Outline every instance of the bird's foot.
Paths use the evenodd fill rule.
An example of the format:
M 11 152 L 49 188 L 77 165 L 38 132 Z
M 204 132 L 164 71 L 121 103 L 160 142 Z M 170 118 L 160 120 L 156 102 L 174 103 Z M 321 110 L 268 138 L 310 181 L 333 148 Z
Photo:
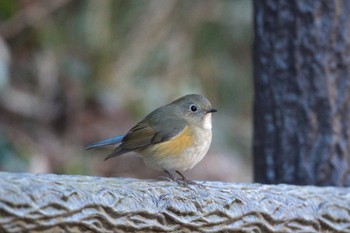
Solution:
M 205 187 L 203 184 L 199 184 L 199 183 L 187 178 L 183 174 L 178 171 L 176 171 L 181 177 L 182 178 L 177 178 L 176 181 L 178 184 L 188 187 L 188 185 L 195 185 L 202 189 L 206 188 Z
M 165 176 L 160 176 L 156 179 L 162 181 L 170 181 L 168 182 L 174 181 L 172 178 Z
M 206 187 L 202 184 L 200 184 L 196 182 L 191 180 L 186 177 L 181 173 L 179 171 L 175 171 L 181 176 L 181 178 L 177 178 L 172 175 L 169 171 L 165 170 L 163 171 L 169 176 L 167 177 L 162 176 L 157 179 L 160 179 L 170 181 L 174 181 L 178 183 L 180 185 L 185 187 L 189 187 L 189 185 L 195 185 L 202 189 L 203 189 Z

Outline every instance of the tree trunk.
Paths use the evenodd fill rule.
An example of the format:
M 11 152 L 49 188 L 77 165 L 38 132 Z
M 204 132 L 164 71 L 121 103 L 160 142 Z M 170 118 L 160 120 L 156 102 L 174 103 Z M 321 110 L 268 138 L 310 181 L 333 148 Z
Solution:
M 254 9 L 255 36 L 254 43 L 254 76 L 255 88 L 254 111 L 254 162 L 255 181 L 265 183 L 282 183 L 346 186 L 350 185 L 350 48 L 350 1 L 334 0 L 302 1 L 254 0 Z
M 131 178 L 109 178 L 63 175 L 43 174 L 28 174 L 0 173 L 0 232 L 141 232 L 290 232 L 350 232 L 350 188 L 339 188 L 331 187 L 323 188 L 311 186 L 300 187 L 285 185 L 234 184 L 217 182 L 206 182 L 204 187 L 195 186 L 183 187 L 174 182 L 130 179 Z

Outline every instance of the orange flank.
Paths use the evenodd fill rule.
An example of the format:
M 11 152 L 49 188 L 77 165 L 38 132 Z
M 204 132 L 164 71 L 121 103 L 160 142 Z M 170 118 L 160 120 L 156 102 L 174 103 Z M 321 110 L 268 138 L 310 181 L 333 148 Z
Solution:
M 181 154 L 187 149 L 193 145 L 193 134 L 187 125 L 182 132 L 176 136 L 165 142 L 153 145 L 152 148 L 148 148 L 150 149 L 154 152 L 157 152 L 153 154 L 160 158 L 166 156 L 164 157 L 175 155 L 179 155 Z

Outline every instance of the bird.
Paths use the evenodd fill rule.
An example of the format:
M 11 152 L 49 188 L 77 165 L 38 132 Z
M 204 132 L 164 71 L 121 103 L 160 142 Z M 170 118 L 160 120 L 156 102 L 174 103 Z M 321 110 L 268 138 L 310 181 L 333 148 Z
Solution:
M 213 108 L 211 104 L 207 98 L 199 94 L 189 94 L 179 98 L 168 104 L 160 107 L 150 113 L 133 127 L 124 135 L 117 136 L 89 144 L 84 148 L 87 150 L 108 146 L 115 145 L 115 149 L 105 157 L 105 160 L 133 151 L 140 154 L 145 164 L 156 170 L 162 170 L 169 176 L 168 179 L 172 180 L 184 185 L 193 184 L 198 184 L 185 176 L 181 173 L 192 168 L 204 158 L 210 146 L 212 138 L 212 114 L 218 110 Z M 182 178 L 177 178 L 171 173 L 175 171 Z

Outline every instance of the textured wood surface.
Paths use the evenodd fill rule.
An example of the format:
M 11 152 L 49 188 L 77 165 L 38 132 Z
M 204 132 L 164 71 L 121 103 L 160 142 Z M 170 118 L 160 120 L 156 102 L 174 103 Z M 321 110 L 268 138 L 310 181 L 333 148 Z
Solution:
M 350 232 L 350 188 L 343 188 L 306 186 L 302 187 L 287 185 L 236 184 L 216 182 L 205 182 L 205 189 L 195 186 L 183 187 L 174 182 L 147 180 L 141 180 L 126 178 L 108 178 L 67 175 L 0 173 L 0 232 L 154 232 L 280 232 Z

